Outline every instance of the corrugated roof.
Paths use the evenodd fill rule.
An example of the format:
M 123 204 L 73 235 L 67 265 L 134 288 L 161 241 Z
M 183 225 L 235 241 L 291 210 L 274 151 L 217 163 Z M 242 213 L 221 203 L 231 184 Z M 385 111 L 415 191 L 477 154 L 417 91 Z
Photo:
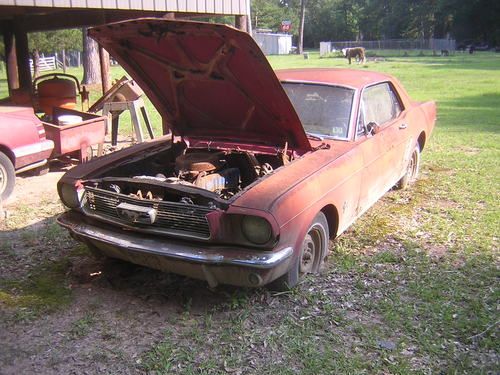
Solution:
M 224 15 L 247 15 L 248 0 L 0 0 L 0 6 L 19 7 L 35 7 L 58 8 L 96 9 L 115 10 L 137 10 L 150 11 L 171 12 L 204 13 Z

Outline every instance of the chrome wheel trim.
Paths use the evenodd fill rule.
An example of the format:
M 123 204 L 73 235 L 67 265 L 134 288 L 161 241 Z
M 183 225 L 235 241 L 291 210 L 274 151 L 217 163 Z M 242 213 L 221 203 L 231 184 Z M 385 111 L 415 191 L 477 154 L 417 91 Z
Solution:
M 321 255 L 323 251 L 322 247 L 323 240 L 320 228 L 313 227 L 304 238 L 300 260 L 299 268 L 300 274 L 305 274 L 313 272 L 317 269 L 318 262 L 320 261 Z
M 412 181 L 416 178 L 418 166 L 418 151 L 416 150 L 414 150 L 410 159 L 408 167 L 408 171 L 410 179 L 410 181 Z
M 0 195 L 4 192 L 7 186 L 7 172 L 6 168 L 2 165 L 0 163 Z

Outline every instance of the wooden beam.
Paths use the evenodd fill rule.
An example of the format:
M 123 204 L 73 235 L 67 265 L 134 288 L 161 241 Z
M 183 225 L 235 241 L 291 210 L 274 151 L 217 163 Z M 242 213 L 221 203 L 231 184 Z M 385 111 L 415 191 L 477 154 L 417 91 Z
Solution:
M 99 49 L 100 67 L 101 75 L 102 89 L 103 95 L 111 88 L 110 65 L 110 58 L 109 54 L 103 47 L 99 45 Z
M 7 79 L 8 83 L 9 93 L 13 90 L 19 88 L 19 83 L 17 61 L 14 33 L 13 34 L 12 29 L 5 29 L 3 32 L 4 43 L 5 49 L 5 59 L 7 74 Z
M 88 26 L 98 25 L 106 23 L 105 12 L 104 10 L 73 10 L 61 9 L 45 14 L 34 14 L 24 16 L 22 22 L 21 28 L 22 27 L 29 32 L 54 30 L 58 29 L 77 28 Z
M 245 15 L 236 15 L 235 18 L 235 27 L 240 30 L 243 31 L 248 32 L 248 23 L 247 25 L 248 17 Z
M 19 88 L 31 92 L 32 85 L 31 72 L 29 61 L 30 57 L 29 52 L 27 31 L 21 28 L 16 25 L 14 30 L 15 38 L 15 43 L 17 62 L 19 81 Z

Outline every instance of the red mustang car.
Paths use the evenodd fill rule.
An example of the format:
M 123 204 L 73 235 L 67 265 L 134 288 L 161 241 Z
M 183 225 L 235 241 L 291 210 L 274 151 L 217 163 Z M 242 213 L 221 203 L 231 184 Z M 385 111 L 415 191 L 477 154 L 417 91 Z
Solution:
M 329 239 L 337 237 L 358 217 L 394 186 L 402 188 L 416 178 L 421 154 L 434 126 L 437 111 L 434 102 L 420 103 L 411 100 L 399 83 L 391 76 L 358 70 L 319 69 L 274 71 L 250 35 L 223 25 L 150 19 L 140 19 L 101 26 L 91 30 L 90 35 L 103 45 L 142 87 L 163 117 L 165 131 L 171 130 L 171 135 L 106 156 L 76 167 L 63 176 L 58 185 L 61 200 L 71 209 L 59 217 L 58 222 L 95 252 L 166 271 L 204 279 L 213 287 L 219 283 L 256 287 L 271 283 L 276 289 L 293 288 L 304 274 L 318 272 L 327 255 Z
M 42 167 L 47 163 L 47 159 L 51 154 L 54 147 L 53 141 L 46 139 L 44 127 L 42 123 L 35 114 L 32 107 L 12 106 L 0 106 L 0 199 L 6 200 L 14 189 L 15 181 L 15 174 Z

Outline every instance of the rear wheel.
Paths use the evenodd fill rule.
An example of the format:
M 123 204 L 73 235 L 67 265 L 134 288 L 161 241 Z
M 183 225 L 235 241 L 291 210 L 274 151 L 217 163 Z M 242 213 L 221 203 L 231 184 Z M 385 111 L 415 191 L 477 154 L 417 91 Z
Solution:
M 13 165 L 10 160 L 4 153 L 0 152 L 0 199 L 5 200 L 9 197 L 12 192 L 14 188 L 15 180 L 15 170 Z
M 288 290 L 296 286 L 300 280 L 308 273 L 315 273 L 319 272 L 321 266 L 327 254 L 329 238 L 328 225 L 327 219 L 323 213 L 319 212 L 312 222 L 303 240 L 299 255 L 292 266 L 287 273 L 280 277 L 270 284 L 270 289 L 279 291 Z
M 420 162 L 420 148 L 418 144 L 417 144 L 414 149 L 409 160 L 405 174 L 396 184 L 396 189 L 405 189 L 408 185 L 412 183 L 417 179 L 419 170 Z

